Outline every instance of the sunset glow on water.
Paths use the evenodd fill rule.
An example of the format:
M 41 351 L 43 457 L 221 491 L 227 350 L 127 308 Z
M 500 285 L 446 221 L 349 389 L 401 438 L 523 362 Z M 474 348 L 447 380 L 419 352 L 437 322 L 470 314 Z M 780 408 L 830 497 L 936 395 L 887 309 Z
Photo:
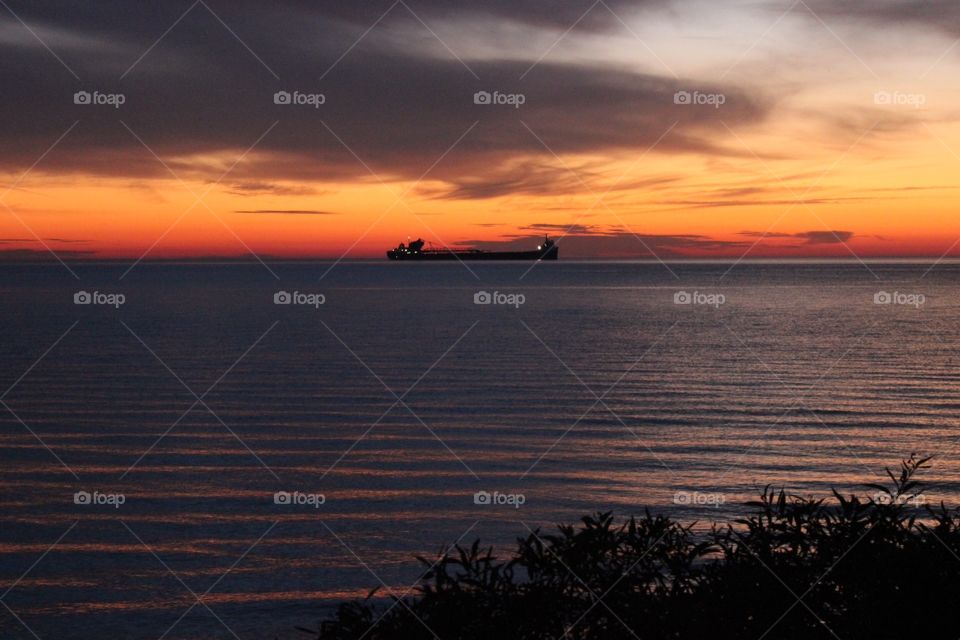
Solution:
M 193 601 L 165 565 L 200 594 L 264 533 L 264 537 L 204 600 L 236 628 L 264 637 L 313 623 L 333 602 L 364 595 L 382 579 L 403 592 L 422 572 L 413 555 L 430 556 L 459 537 L 505 546 L 531 528 L 572 521 L 600 507 L 631 515 L 648 507 L 693 522 L 732 521 L 767 484 L 810 496 L 884 480 L 884 470 L 912 451 L 934 453 L 937 484 L 926 500 L 958 500 L 954 408 L 959 404 L 956 264 L 921 278 L 926 264 L 870 264 L 878 280 L 860 265 L 744 265 L 724 277 L 728 265 L 671 265 L 679 280 L 658 264 L 592 262 L 541 265 L 519 280 L 527 264 L 472 266 L 481 283 L 459 265 L 343 264 L 318 286 L 324 265 L 278 265 L 285 287 L 326 295 L 322 307 L 274 305 L 275 281 L 259 266 L 146 266 L 122 285 L 128 299 L 120 309 L 73 306 L 72 287 L 53 266 L 6 267 L 3 357 L 18 371 L 40 355 L 33 345 L 59 343 L 4 399 L 51 450 L 11 418 L 5 421 L 2 488 L 5 511 L 0 557 L 11 568 L 29 562 L 70 527 L 54 551 L 8 597 L 20 614 L 40 629 L 83 623 L 123 635 L 141 624 L 170 625 Z M 179 638 L 223 631 L 215 617 L 196 609 L 181 623 Z M 110 291 L 123 266 L 81 268 L 89 288 Z M 478 290 L 523 293 L 519 307 L 473 304 Z M 124 495 L 124 504 L 74 505 L 76 491 Z M 323 494 L 323 504 L 274 504 L 277 491 Z M 923 294 L 923 306 L 875 303 L 877 292 Z M 475 504 L 480 491 L 523 496 L 522 504 Z M 718 306 L 675 303 L 678 292 L 724 297 Z M 210 407 L 197 406 L 189 387 Z
M 938 626 L 954 628 L 960 561 L 960 216 L 960 4 L 952 0 L 585 0 L 444 2 L 435 0 L 77 2 L 0 0 L 0 640 L 257 640 L 537 640 L 565 637 L 581 640 L 849 640 L 938 635 Z

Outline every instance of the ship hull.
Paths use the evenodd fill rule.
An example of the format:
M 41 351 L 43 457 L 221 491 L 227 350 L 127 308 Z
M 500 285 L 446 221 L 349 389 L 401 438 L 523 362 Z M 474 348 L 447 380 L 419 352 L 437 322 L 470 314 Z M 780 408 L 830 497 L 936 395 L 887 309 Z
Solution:
M 387 257 L 392 260 L 429 261 L 450 261 L 454 260 L 469 261 L 487 261 L 508 260 L 519 261 L 558 260 L 558 247 L 553 247 L 545 251 L 517 251 L 513 252 L 471 251 L 462 252 L 452 251 L 425 251 L 414 253 L 401 252 L 397 250 L 387 251 Z

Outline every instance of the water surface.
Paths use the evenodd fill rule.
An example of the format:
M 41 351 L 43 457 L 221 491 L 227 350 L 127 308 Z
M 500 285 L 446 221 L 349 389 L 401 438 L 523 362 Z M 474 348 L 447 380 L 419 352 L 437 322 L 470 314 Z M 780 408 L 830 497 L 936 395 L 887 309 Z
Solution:
M 670 264 L 561 261 L 555 264 L 410 264 L 272 264 L 277 279 L 261 265 L 141 264 L 120 279 L 128 265 L 79 265 L 77 281 L 59 265 L 0 266 L 0 390 L 6 389 L 0 435 L 0 574 L 5 604 L 42 638 L 168 638 L 295 638 L 294 625 L 313 626 L 332 604 L 384 583 L 402 594 L 423 571 L 413 555 L 431 555 L 458 538 L 508 545 L 531 530 L 600 510 L 635 514 L 647 506 L 689 521 L 731 521 L 766 484 L 814 496 L 883 479 L 883 470 L 914 450 L 937 454 L 931 499 L 958 504 L 957 410 L 960 405 L 960 266 L 910 264 Z M 73 304 L 78 290 L 125 295 L 121 307 Z M 277 291 L 325 295 L 319 306 L 273 304 Z M 523 505 L 475 505 L 478 491 L 522 496 Z M 8 610 L 0 609 L 3 638 L 32 638 Z M 274 504 L 277 491 L 325 496 L 324 504 Z M 523 295 L 520 306 L 473 303 L 480 292 Z M 79 491 L 123 496 L 124 504 L 74 504 Z M 676 304 L 680 292 L 719 304 Z M 880 292 L 891 294 L 892 305 L 874 302 Z

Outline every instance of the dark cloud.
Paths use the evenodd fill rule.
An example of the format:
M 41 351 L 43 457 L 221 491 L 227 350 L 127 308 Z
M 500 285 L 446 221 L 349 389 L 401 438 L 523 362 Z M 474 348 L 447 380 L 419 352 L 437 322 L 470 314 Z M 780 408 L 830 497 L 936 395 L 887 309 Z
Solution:
M 790 199 L 745 199 L 703 200 L 682 199 L 658 201 L 658 204 L 673 205 L 683 208 L 695 209 L 754 206 L 807 205 L 835 204 L 840 202 L 859 201 L 873 199 L 864 197 L 852 197 L 812 198 L 805 197 Z
M 805 238 L 807 244 L 823 244 L 844 243 L 849 241 L 855 234 L 850 231 L 837 231 L 832 230 L 828 231 L 809 231 L 797 236 Z
M 35 243 L 40 242 L 35 238 L 0 238 L 0 244 L 17 243 Z M 85 239 L 71 239 L 63 238 L 50 237 L 43 239 L 48 242 L 65 243 L 87 243 L 92 241 Z
M 418 191 L 421 196 L 448 199 L 487 199 L 507 195 L 543 195 L 567 192 L 581 185 L 568 168 L 561 166 L 551 166 L 539 160 L 514 162 L 504 153 L 502 158 L 494 159 L 494 166 L 478 167 L 471 167 L 468 173 L 457 175 L 449 175 L 447 183 L 441 187 L 420 187 Z M 534 149 L 526 153 L 535 153 Z M 548 161 L 553 158 L 544 158 Z
M 780 233 L 753 231 L 742 231 L 738 235 L 750 237 L 763 238 L 792 238 L 803 239 L 807 245 L 828 244 L 835 244 L 846 243 L 854 237 L 854 232 L 850 231 L 832 230 L 823 230 L 821 231 L 810 231 L 795 233 Z
M 241 183 L 233 183 L 226 189 L 230 194 L 235 195 L 247 196 L 266 195 L 287 196 L 310 195 L 318 195 L 318 190 L 310 187 L 295 185 L 283 185 L 264 182 L 252 181 Z
M 571 234 L 559 238 L 558 242 L 564 257 L 655 258 L 678 258 L 704 256 L 714 253 L 728 253 L 733 249 L 748 249 L 752 243 L 744 241 L 723 241 L 706 236 L 693 234 L 685 235 L 634 234 L 622 229 L 600 234 Z M 519 235 L 506 240 L 496 241 L 472 240 L 457 244 L 464 246 L 471 246 L 482 249 L 501 250 L 527 250 L 536 246 L 542 235 Z
M 258 43 L 285 34 L 292 47 L 306 34 L 321 26 L 340 44 L 349 45 L 375 24 L 382 29 L 416 25 L 425 31 L 422 21 L 442 35 L 442 24 L 477 21 L 486 18 L 495 23 L 515 24 L 551 30 L 627 31 L 618 18 L 626 19 L 643 10 L 669 7 L 673 0 L 606 0 L 602 4 L 589 0 L 473 0 L 469 3 L 446 0 L 327 0 L 283 0 L 271 3 L 268 10 L 260 0 L 206 0 L 206 5 L 243 39 Z M 8 4 L 46 40 L 70 51 L 110 51 L 138 45 L 140 54 L 179 18 L 176 30 L 201 35 L 205 27 L 219 23 L 201 3 L 191 9 L 192 2 L 143 3 L 133 6 L 123 0 L 99 0 L 94 3 L 78 3 L 73 0 L 48 0 L 40 4 L 24 0 L 6 0 Z M 67 20 L 74 29 L 65 32 L 55 29 Z M 29 43 L 30 34 L 20 34 L 20 41 Z M 269 64 L 270 57 L 260 54 Z
M 520 228 L 526 230 L 532 230 L 548 232 L 557 232 L 567 235 L 571 234 L 578 235 L 585 235 L 595 233 L 600 233 L 592 225 L 572 224 L 561 224 L 539 223 L 534 223 Z
M 521 229 L 551 229 L 557 233 L 559 246 L 565 257 L 657 258 L 666 259 L 735 255 L 739 251 L 745 251 L 754 247 L 754 240 L 723 240 L 700 234 L 654 234 L 634 233 L 623 227 L 613 227 L 605 229 L 575 225 L 569 233 L 565 233 L 571 226 L 557 223 L 542 223 L 536 226 L 529 225 Z M 739 235 L 751 238 L 790 238 L 803 240 L 802 245 L 817 245 L 838 244 L 849 241 L 854 235 L 851 231 L 809 231 L 797 233 L 765 233 L 757 231 L 743 231 Z M 498 240 L 471 240 L 457 243 L 458 246 L 495 250 L 524 250 L 536 246 L 542 236 L 520 233 Z
M 12 4 L 81 77 L 78 82 L 36 41 L 0 38 L 0 84 L 16 89 L 0 106 L 0 170 L 29 167 L 75 120 L 80 122 L 35 170 L 136 177 L 166 176 L 166 170 L 121 123 L 121 119 L 181 177 L 215 181 L 270 127 L 277 123 L 236 168 L 223 188 L 233 194 L 297 195 L 282 180 L 375 181 L 357 156 L 383 180 L 419 178 L 449 149 L 427 176 L 441 183 L 421 185 L 434 197 L 487 198 L 501 195 L 570 192 L 583 187 L 558 164 L 552 154 L 636 154 L 657 143 L 657 152 L 746 156 L 740 146 L 724 147 L 725 123 L 738 129 L 764 121 L 774 104 L 768 97 L 730 85 L 717 85 L 614 68 L 544 61 L 521 81 L 529 60 L 468 60 L 479 81 L 410 16 L 414 29 L 435 46 L 430 53 L 377 27 L 319 80 L 361 33 L 356 28 L 379 3 L 288 3 L 283 11 L 250 2 L 210 4 L 256 57 L 199 4 L 124 77 L 120 78 L 189 5 L 135 7 L 120 2 Z M 571 24 L 590 3 L 488 2 L 469 10 L 528 25 Z M 691 88 L 727 96 L 722 108 L 673 104 L 674 92 Z M 125 94 L 122 107 L 73 104 L 73 93 L 80 90 Z M 473 104 L 475 91 L 524 94 L 523 106 Z M 274 105 L 275 91 L 324 94 L 324 105 Z M 457 17 L 445 2 L 409 3 L 425 16 Z
M 534 26 L 565 30 L 575 25 L 579 28 L 594 30 L 615 29 L 619 23 L 618 16 L 623 18 L 640 9 L 670 5 L 669 0 L 608 0 L 604 3 L 596 3 L 592 0 L 552 0 L 548 3 L 541 0 L 477 0 L 467 3 L 458 3 L 447 0 L 407 0 L 407 6 L 424 20 L 433 19 L 456 20 L 473 19 L 484 16 L 503 21 L 517 22 Z M 319 10 L 326 14 L 358 25 L 367 26 L 379 18 L 394 4 L 394 0 L 339 1 L 325 2 Z M 401 5 L 397 5 L 388 16 L 414 20 L 414 17 Z M 302 2 L 303 6 L 316 7 L 314 3 Z
M 53 261 L 57 259 L 48 251 L 44 249 L 0 249 L 0 262 L 5 261 Z M 96 251 L 90 250 L 56 250 L 56 256 L 61 259 L 78 258 L 88 258 L 96 254 Z

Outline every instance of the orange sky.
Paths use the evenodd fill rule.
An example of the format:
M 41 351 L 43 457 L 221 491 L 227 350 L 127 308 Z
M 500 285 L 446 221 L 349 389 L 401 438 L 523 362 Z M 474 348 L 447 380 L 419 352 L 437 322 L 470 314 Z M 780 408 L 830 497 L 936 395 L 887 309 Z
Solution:
M 309 187 L 324 194 L 237 196 L 216 185 L 199 203 L 194 194 L 202 194 L 209 184 L 163 178 L 134 182 L 123 178 L 32 176 L 3 199 L 13 212 L 0 217 L 0 236 L 11 239 L 42 238 L 54 251 L 93 250 L 101 258 L 137 257 L 238 256 L 254 252 L 262 256 L 307 257 L 377 257 L 407 236 L 422 237 L 438 245 L 451 245 L 475 239 L 497 240 L 517 234 L 537 234 L 525 227 L 539 222 L 559 225 L 550 235 L 562 236 L 571 225 L 584 225 L 594 232 L 617 231 L 646 236 L 699 235 L 722 241 L 748 243 L 750 257 L 791 256 L 941 256 L 960 236 L 955 182 L 959 163 L 931 136 L 913 158 L 890 160 L 853 154 L 817 183 L 822 164 L 785 164 L 742 158 L 719 165 L 685 157 L 661 158 L 652 154 L 634 167 L 631 160 L 612 160 L 598 175 L 586 178 L 575 194 L 510 196 L 486 200 L 439 201 L 420 194 L 442 185 L 401 182 L 386 184 L 316 184 Z M 809 244 L 781 235 L 834 230 L 855 232 L 846 243 Z M 685 250 L 684 256 L 740 257 L 748 248 L 734 246 Z M 621 190 L 619 185 L 685 173 L 680 181 Z M 646 254 L 643 242 L 638 239 L 612 249 L 610 255 Z M 571 167 L 590 162 L 590 158 L 566 158 Z M 396 195 L 412 188 L 412 193 L 399 200 Z M 267 210 L 292 213 L 253 213 Z
M 410 236 L 449 246 L 511 242 L 532 245 L 543 232 L 560 238 L 567 257 L 683 257 L 924 256 L 959 255 L 960 83 L 960 50 L 950 48 L 953 36 L 933 23 L 902 21 L 863 31 L 873 16 L 822 11 L 826 26 L 805 13 L 744 8 L 719 16 L 687 5 L 687 14 L 651 9 L 643 18 L 625 10 L 623 23 L 587 24 L 568 33 L 558 25 L 496 17 L 436 15 L 432 23 L 438 40 L 419 32 L 430 65 L 447 65 L 480 78 L 502 58 L 534 65 L 513 90 L 530 89 L 524 106 L 476 105 L 463 96 L 462 120 L 439 124 L 448 113 L 424 114 L 437 121 L 435 141 L 403 140 L 407 118 L 422 118 L 424 107 L 399 112 L 394 123 L 372 113 L 364 129 L 348 118 L 364 106 L 261 110 L 220 138 L 192 148 L 195 132 L 177 137 L 177 125 L 190 119 L 188 104 L 173 122 L 156 122 L 156 112 L 136 112 L 139 85 L 120 86 L 130 97 L 122 108 L 79 106 L 49 116 L 45 131 L 24 138 L 4 163 L 0 221 L 0 255 L 48 249 L 68 257 L 151 258 L 249 255 L 308 258 L 375 257 Z M 726 104 L 719 107 L 669 104 L 660 97 L 593 94 L 569 108 L 583 110 L 582 118 L 555 122 L 556 104 L 536 100 L 550 81 L 535 74 L 574 72 L 586 65 L 662 84 L 662 90 L 727 90 Z M 319 86 L 336 105 L 338 73 L 352 92 L 364 70 L 396 37 L 416 31 L 416 23 L 389 19 L 341 62 Z M 36 15 L 33 23 L 72 68 L 106 45 L 79 27 L 72 40 L 54 30 L 53 17 Z M 8 25 L 0 34 L 0 48 L 44 61 L 40 73 L 64 76 L 61 66 L 34 42 Z M 193 43 L 184 32 L 181 52 L 175 36 L 125 79 L 159 74 Z M 493 50 L 479 35 L 492 29 L 531 37 Z M 305 127 L 322 142 L 305 150 L 295 143 Z M 364 30 L 348 22 L 335 24 L 348 42 Z M 273 87 L 277 84 L 251 59 L 244 60 Z M 630 101 L 649 118 L 629 119 Z M 105 132 L 122 142 L 94 142 Z M 65 94 L 76 84 L 56 77 Z M 262 58 L 275 61 L 282 55 L 265 49 Z M 615 101 L 621 111 L 597 114 Z M 369 127 L 383 132 L 383 149 Z M 619 134 L 636 142 L 617 144 Z M 248 146 L 268 129 L 255 149 Z

